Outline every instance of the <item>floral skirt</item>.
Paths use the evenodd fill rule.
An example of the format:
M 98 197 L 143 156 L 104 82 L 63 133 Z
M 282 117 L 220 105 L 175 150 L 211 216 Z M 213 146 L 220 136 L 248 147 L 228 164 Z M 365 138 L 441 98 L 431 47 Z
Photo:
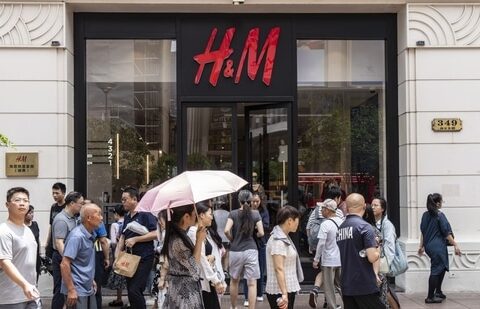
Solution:
M 380 291 L 380 300 L 385 307 L 387 309 L 391 308 L 390 307 L 389 303 L 387 298 L 389 290 L 387 277 L 382 275 L 379 275 L 381 280 L 381 283 L 379 287 Z
M 106 286 L 110 289 L 114 289 L 112 290 L 119 289 L 125 289 L 126 287 L 126 280 L 124 276 L 119 275 L 112 270 L 109 275 L 108 279 L 107 280 L 107 284 Z
M 160 280 L 160 267 L 161 267 L 158 263 L 156 266 L 155 274 L 151 290 L 151 295 L 155 297 L 156 298 L 158 297 L 159 291 L 158 284 Z
M 169 309 L 204 309 L 202 298 L 200 283 L 199 281 L 194 281 L 191 277 L 187 276 L 168 276 L 167 280 L 168 282 L 168 292 L 164 303 L 162 308 Z

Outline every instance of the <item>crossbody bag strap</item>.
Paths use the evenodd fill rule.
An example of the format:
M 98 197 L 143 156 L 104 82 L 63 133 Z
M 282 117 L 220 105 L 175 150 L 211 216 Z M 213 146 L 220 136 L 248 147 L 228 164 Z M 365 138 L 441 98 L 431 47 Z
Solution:
M 384 231 L 383 226 L 384 219 L 383 216 L 381 222 L 380 226 L 380 230 L 382 237 L 381 253 L 381 257 L 385 257 L 384 246 L 384 239 L 385 239 L 384 235 Z M 388 259 L 387 260 L 388 262 Z
M 333 219 L 329 218 L 328 220 L 332 221 L 335 225 L 337 228 L 338 231 L 339 227 L 339 226 Z

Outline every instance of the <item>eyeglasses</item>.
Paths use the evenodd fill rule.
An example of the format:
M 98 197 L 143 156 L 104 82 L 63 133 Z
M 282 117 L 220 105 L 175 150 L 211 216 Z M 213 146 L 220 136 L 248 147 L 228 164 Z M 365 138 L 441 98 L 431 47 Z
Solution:
M 251 203 L 251 201 L 247 200 L 249 201 L 240 201 L 241 204 L 246 204 L 250 205 Z
M 28 203 L 29 203 L 29 199 L 23 198 L 16 198 L 10 201 L 16 203 L 17 203 L 17 204 L 21 202 Z

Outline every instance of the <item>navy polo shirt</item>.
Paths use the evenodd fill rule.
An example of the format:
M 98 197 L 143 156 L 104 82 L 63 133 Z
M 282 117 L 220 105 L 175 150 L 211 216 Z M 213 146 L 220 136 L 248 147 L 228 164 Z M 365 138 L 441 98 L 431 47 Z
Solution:
M 157 221 L 155 217 L 151 213 L 145 212 L 136 212 L 131 218 L 130 213 L 127 213 L 124 218 L 124 222 L 122 228 L 122 234 L 126 240 L 133 237 L 140 236 L 142 235 L 136 233 L 129 230 L 125 230 L 125 228 L 130 222 L 135 221 L 141 225 L 146 227 L 150 231 L 155 231 L 157 228 Z M 141 261 L 154 257 L 154 244 L 153 240 L 146 242 L 137 242 L 132 248 L 132 254 L 137 255 L 141 257 Z
M 368 295 L 379 292 L 376 282 L 376 277 L 373 269 L 373 265 L 369 262 L 364 250 L 377 246 L 376 237 L 373 227 L 359 216 L 355 215 L 348 215 L 346 219 L 340 226 L 337 235 L 337 244 L 339 248 L 342 268 L 341 279 L 342 294 L 348 296 Z

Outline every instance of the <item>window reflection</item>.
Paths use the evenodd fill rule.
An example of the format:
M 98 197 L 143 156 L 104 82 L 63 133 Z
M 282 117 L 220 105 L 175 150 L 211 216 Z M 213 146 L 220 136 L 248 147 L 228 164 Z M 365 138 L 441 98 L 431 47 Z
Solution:
M 105 202 L 120 202 L 120 187 L 127 185 L 133 185 L 140 188 L 161 182 L 176 172 L 175 142 L 176 104 L 175 98 L 176 60 L 175 41 L 169 40 L 87 40 L 87 183 L 88 197 Z
M 322 201 L 325 190 L 330 184 L 338 184 L 346 193 L 357 192 L 363 194 L 368 202 L 377 194 L 385 195 L 385 183 L 384 100 L 385 80 L 384 41 L 297 40 L 298 62 L 298 175 L 300 203 L 311 209 L 318 201 Z
M 228 107 L 189 107 L 187 111 L 187 169 L 192 170 L 211 169 L 228 170 L 233 171 L 232 154 L 232 108 Z

